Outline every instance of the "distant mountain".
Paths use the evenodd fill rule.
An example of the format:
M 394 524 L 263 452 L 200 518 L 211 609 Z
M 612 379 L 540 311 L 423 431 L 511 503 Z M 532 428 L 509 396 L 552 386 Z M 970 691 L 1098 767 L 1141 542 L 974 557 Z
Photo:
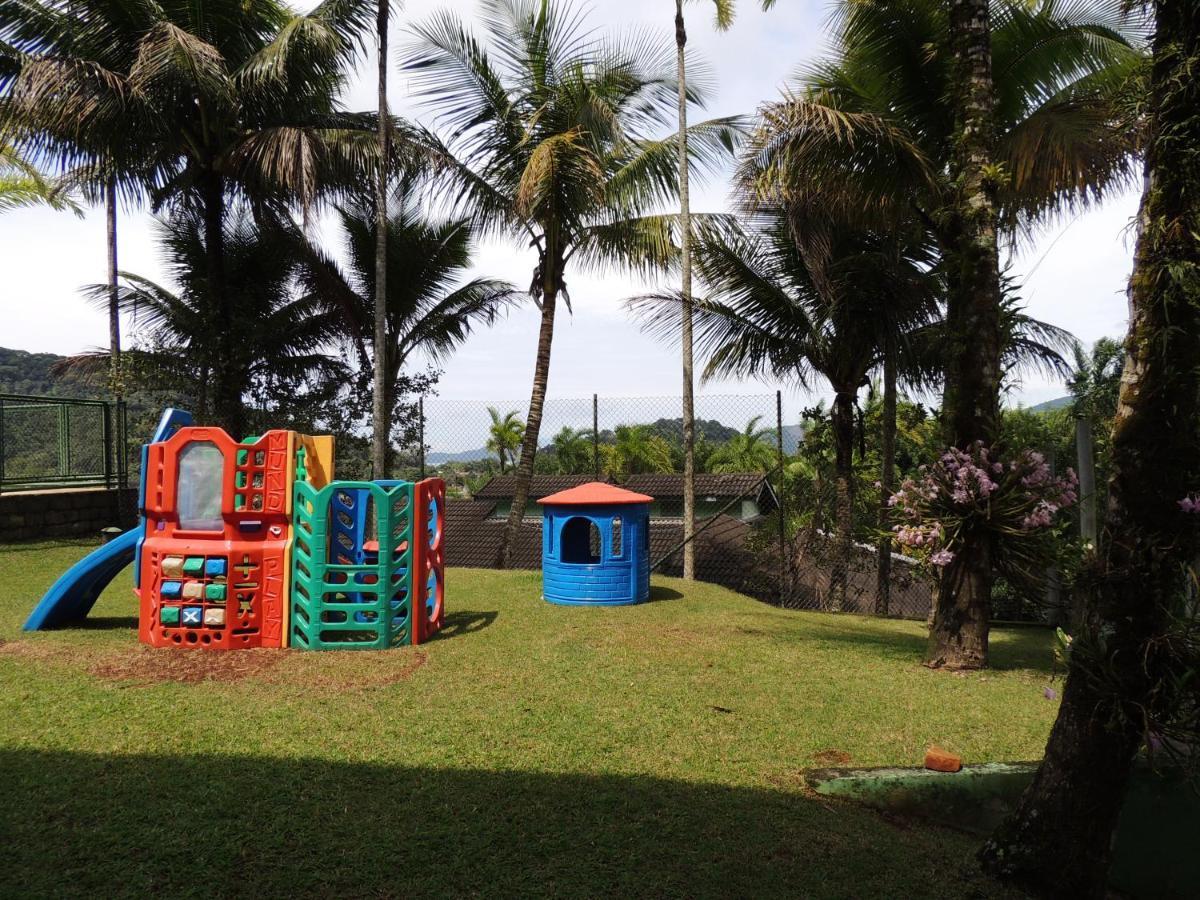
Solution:
M 103 385 L 91 383 L 72 374 L 60 375 L 52 374 L 52 368 L 66 358 L 48 353 L 36 353 L 0 347 L 0 392 L 6 393 L 61 397 L 75 399 L 97 399 L 103 396 Z
M 1071 406 L 1074 400 L 1071 396 L 1066 396 L 1043 402 L 1028 408 L 1028 411 L 1037 413 L 1046 412 L 1051 412 Z
M 492 453 L 483 447 L 455 452 L 432 452 L 427 454 L 427 464 L 434 465 L 473 462 L 490 458 Z M 740 432 L 712 420 L 697 420 L 698 432 L 703 434 L 705 439 L 715 444 L 723 443 Z M 681 420 L 661 419 L 649 425 L 653 433 L 678 442 L 682 431 Z M 785 425 L 783 429 L 784 452 L 790 456 L 796 453 L 804 436 L 804 428 L 800 425 Z M 600 443 L 612 443 L 616 437 L 610 429 L 600 433 Z M 547 445 L 538 452 L 550 452 L 551 447 Z M 773 441 L 774 429 L 770 429 L 770 434 Z
M 800 425 L 783 425 L 783 444 L 784 452 L 789 455 L 793 455 L 797 453 L 800 445 L 804 438 L 804 426 Z
M 472 462 L 486 459 L 493 454 L 485 448 L 480 448 L 456 452 L 433 452 L 426 455 L 427 464 L 438 465 L 454 462 Z

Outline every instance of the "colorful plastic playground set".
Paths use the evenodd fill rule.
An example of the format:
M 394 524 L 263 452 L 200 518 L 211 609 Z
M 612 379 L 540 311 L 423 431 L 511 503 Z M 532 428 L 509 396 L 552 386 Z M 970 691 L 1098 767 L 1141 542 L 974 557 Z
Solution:
M 334 438 L 276 429 L 238 443 L 220 428 L 195 426 L 189 413 L 168 408 L 142 453 L 138 525 L 89 554 L 57 580 L 25 622 L 25 631 L 61 627 L 83 620 L 112 579 L 131 562 L 134 566 L 134 590 L 139 599 L 139 639 L 150 646 L 224 650 L 250 648 L 381 649 L 426 642 L 444 623 L 444 481 L 333 481 Z M 554 604 L 578 606 L 612 606 L 642 603 L 649 597 L 649 497 L 595 481 L 543 498 L 543 598 Z
M 139 599 L 139 639 L 150 646 L 222 650 L 247 648 L 382 649 L 427 641 L 444 622 L 443 534 L 445 489 L 443 481 L 333 481 L 333 438 L 276 429 L 239 443 L 219 428 L 193 426 L 190 413 L 168 409 L 164 414 L 153 439 L 142 451 L 139 525 L 86 556 L 55 583 L 24 624 L 27 631 L 63 626 L 85 619 L 102 591 L 125 566 L 134 563 L 134 590 Z

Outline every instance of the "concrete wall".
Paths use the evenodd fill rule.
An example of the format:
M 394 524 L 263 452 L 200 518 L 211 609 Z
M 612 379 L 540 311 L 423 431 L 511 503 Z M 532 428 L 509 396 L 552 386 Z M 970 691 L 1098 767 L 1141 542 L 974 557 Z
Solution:
M 109 526 L 129 527 L 134 523 L 138 492 L 134 487 L 121 491 L 99 487 L 0 494 L 0 543 L 74 536 L 97 537 L 102 529 Z

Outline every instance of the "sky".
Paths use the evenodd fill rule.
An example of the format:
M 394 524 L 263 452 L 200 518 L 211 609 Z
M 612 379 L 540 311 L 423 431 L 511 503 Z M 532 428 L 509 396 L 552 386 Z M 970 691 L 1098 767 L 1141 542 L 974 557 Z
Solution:
M 105 278 L 105 227 L 102 209 L 91 210 L 82 218 L 43 209 L 26 209 L 0 215 L 0 346 L 68 355 L 108 344 L 106 314 L 84 300 L 79 288 Z M 1031 315 L 1071 330 L 1084 343 L 1123 334 L 1128 316 L 1125 289 L 1132 262 L 1131 223 L 1139 198 L 1131 191 L 1085 213 L 1058 221 L 1008 258 Z M 653 286 L 611 274 L 567 273 L 574 313 L 560 312 L 557 322 L 549 394 L 557 398 L 678 396 L 681 382 L 678 348 L 643 335 L 622 301 Z M 690 46 L 714 74 L 715 91 L 703 115 L 751 114 L 763 101 L 775 99 L 794 74 L 823 53 L 828 3 L 793 0 L 764 13 L 751 0 L 742 0 L 733 29 L 715 33 L 707 3 L 690 6 Z M 539 314 L 529 303 L 490 329 L 473 335 L 446 364 L 437 392 L 446 400 L 528 401 Z M 407 0 L 392 33 L 393 61 L 389 101 L 395 113 L 429 123 L 429 116 L 414 103 L 405 76 L 397 70 L 410 37 L 403 31 L 408 23 L 425 19 L 433 10 L 451 7 L 469 19 L 477 6 L 473 0 Z M 590 23 L 600 29 L 656 28 L 668 39 L 674 5 L 666 0 L 592 0 Z M 155 242 L 153 219 L 145 210 L 123 210 L 119 218 L 120 268 L 158 280 L 164 277 Z M 529 248 L 493 241 L 477 248 L 476 272 L 526 286 L 536 262 Z M 1065 394 L 1062 383 L 1031 375 L 1010 391 L 1008 403 L 1030 405 Z M 365 58 L 343 98 L 347 109 L 373 109 L 375 59 Z M 718 177 L 693 189 L 693 211 L 720 211 L 727 208 L 727 185 Z M 777 386 L 752 382 L 722 382 L 700 386 L 700 395 L 765 394 Z M 794 407 L 829 395 L 789 389 L 787 405 Z

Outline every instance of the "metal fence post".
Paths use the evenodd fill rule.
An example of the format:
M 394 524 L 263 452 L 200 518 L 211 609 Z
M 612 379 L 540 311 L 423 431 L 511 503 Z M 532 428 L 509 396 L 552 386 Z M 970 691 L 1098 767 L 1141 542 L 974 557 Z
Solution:
M 782 391 L 777 389 L 776 396 L 777 443 L 778 483 L 778 507 L 777 511 L 779 550 L 780 555 L 779 574 L 781 599 L 790 602 L 790 580 L 788 576 L 788 558 L 786 544 L 786 514 L 784 474 L 785 454 L 783 432 Z
M 118 485 L 121 490 L 128 489 L 129 469 L 129 456 L 127 422 L 127 403 L 123 400 L 119 400 L 117 404 L 117 448 Z
M 5 457 L 6 453 L 5 444 L 5 415 L 4 417 L 5 405 L 3 399 L 0 399 L 0 492 L 3 491 L 5 476 Z
M 1080 525 L 1081 535 L 1084 541 L 1095 548 L 1098 541 L 1098 529 L 1095 463 L 1093 445 L 1093 434 L 1090 419 L 1085 416 L 1079 416 L 1076 420 L 1076 438 L 1078 462 Z
M 107 489 L 111 489 L 113 485 L 113 454 L 114 450 L 113 443 L 112 412 L 110 404 L 105 402 L 101 408 L 101 416 L 103 451 L 104 482 Z
M 426 479 L 426 459 L 424 399 L 423 395 L 418 398 L 418 407 L 419 449 L 419 462 L 420 480 Z
M 59 473 L 60 477 L 66 477 L 70 475 L 69 416 L 69 406 L 63 404 L 59 406 L 58 429 Z
M 594 480 L 600 480 L 599 430 L 598 429 L 598 394 L 593 393 L 593 458 Z

